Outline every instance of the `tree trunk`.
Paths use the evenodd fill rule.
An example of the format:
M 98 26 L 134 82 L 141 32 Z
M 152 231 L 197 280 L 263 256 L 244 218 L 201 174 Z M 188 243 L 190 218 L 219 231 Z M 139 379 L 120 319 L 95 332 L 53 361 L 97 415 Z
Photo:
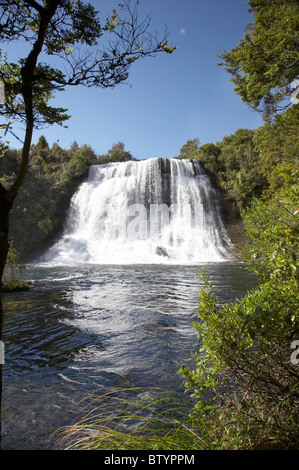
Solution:
M 1 411 L 2 407 L 2 386 L 3 388 L 2 370 L 4 359 L 4 351 L 3 353 L 3 357 L 1 357 L 2 348 L 4 348 L 3 337 L 3 318 L 2 295 L 2 284 L 3 274 L 7 257 L 9 246 L 9 240 L 8 236 L 9 228 L 9 213 L 12 207 L 13 199 L 9 198 L 7 190 L 0 184 L 0 346 L 1 350 L 0 355 L 0 448 L 1 450 L 2 427 L 2 415 Z
M 24 107 L 26 118 L 26 124 L 25 137 L 22 150 L 21 164 L 15 182 L 8 191 L 0 184 L 0 340 L 3 345 L 3 324 L 2 287 L 2 280 L 9 247 L 9 240 L 8 236 L 9 228 L 9 214 L 15 198 L 25 179 L 29 163 L 30 148 L 31 144 L 34 125 L 33 100 L 33 90 L 34 74 L 36 67 L 38 57 L 41 52 L 49 23 L 54 15 L 61 0 L 52 0 L 49 2 L 44 2 L 45 7 L 41 7 L 37 2 L 33 2 L 38 9 L 40 16 L 40 24 L 37 39 L 24 64 L 21 70 L 22 84 L 22 93 L 24 101 Z M 2 373 L 2 364 L 0 364 L 0 449 L 1 445 L 2 397 L 2 388 L 3 384 Z
M 12 207 L 13 203 L 13 199 L 9 195 L 7 190 L 0 184 L 0 281 L 2 287 L 2 279 L 6 261 L 8 251 L 9 247 L 8 235 L 9 229 L 9 213 Z

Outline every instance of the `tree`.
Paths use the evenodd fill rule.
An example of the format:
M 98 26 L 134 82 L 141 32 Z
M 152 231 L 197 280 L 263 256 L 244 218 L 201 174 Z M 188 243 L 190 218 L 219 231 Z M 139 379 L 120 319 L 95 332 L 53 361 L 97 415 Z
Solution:
M 277 114 L 271 122 L 266 122 L 263 126 L 256 130 L 254 138 L 255 144 L 258 149 L 260 157 L 260 173 L 267 178 L 269 186 L 269 192 L 274 193 L 279 185 L 279 176 L 277 172 L 277 167 L 283 164 L 298 165 L 299 147 L 299 135 L 298 131 L 299 125 L 299 105 L 293 105 L 284 112 Z
M 299 41 L 299 0 L 249 0 L 250 11 L 254 14 L 254 22 L 248 26 L 244 36 L 240 43 L 229 52 L 225 51 L 218 55 L 224 60 L 220 63 L 231 76 L 231 80 L 235 85 L 234 89 L 244 102 L 248 103 L 252 108 L 261 112 L 267 117 L 292 105 L 291 96 L 294 91 L 292 88 L 294 80 L 298 77 L 299 63 L 298 45 Z
M 99 161 L 100 163 L 123 162 L 128 161 L 133 159 L 133 158 L 130 152 L 126 151 L 125 150 L 125 145 L 123 142 L 119 142 L 115 144 L 114 143 L 112 147 L 108 152 L 108 153 L 99 157 Z
M 160 40 L 149 32 L 150 16 L 140 21 L 138 15 L 137 6 L 132 6 L 130 0 L 125 1 L 120 8 L 120 14 L 115 10 L 104 22 L 100 21 L 98 13 L 92 5 L 79 0 L 12 0 L 0 2 L 0 39 L 2 43 L 12 43 L 17 44 L 21 41 L 25 42 L 27 52 L 17 63 L 9 62 L 7 54 L 1 52 L 0 80 L 5 87 L 5 102 L 1 107 L 1 114 L 6 119 L 5 124 L 6 128 L 11 130 L 11 121 L 22 121 L 25 125 L 25 130 L 20 165 L 13 183 L 8 189 L 0 183 L 0 289 L 9 246 L 9 215 L 15 199 L 25 179 L 29 163 L 31 142 L 34 128 L 54 124 L 63 125 L 69 117 L 63 108 L 50 106 L 49 101 L 58 91 L 62 91 L 68 86 L 82 86 L 106 88 L 114 87 L 127 79 L 131 65 L 140 58 L 152 56 L 161 51 L 170 53 L 174 50 L 173 46 L 168 47 L 167 34 Z M 3 314 L 1 302 L 0 307 L 0 341 L 2 341 Z M 101 38 L 103 47 L 98 46 Z
M 258 197 L 267 186 L 266 178 L 261 174 L 260 161 L 260 154 L 255 144 L 254 135 L 254 131 L 247 129 L 238 129 L 235 133 L 229 136 L 225 136 L 219 146 L 221 153 L 218 159 L 219 171 L 218 177 L 220 184 L 230 196 L 237 202 L 237 206 L 241 208 L 245 206 L 249 203 L 253 196 Z
M 197 153 L 199 148 L 200 142 L 198 138 L 194 138 L 196 139 L 191 139 L 187 140 L 187 143 L 182 146 L 180 150 L 180 153 L 178 157 L 180 159 L 193 159 L 198 158 L 198 157 Z
M 40 150 L 44 149 L 49 148 L 49 147 L 48 143 L 46 139 L 43 135 L 39 138 L 38 142 L 35 147 L 36 147 L 36 149 Z

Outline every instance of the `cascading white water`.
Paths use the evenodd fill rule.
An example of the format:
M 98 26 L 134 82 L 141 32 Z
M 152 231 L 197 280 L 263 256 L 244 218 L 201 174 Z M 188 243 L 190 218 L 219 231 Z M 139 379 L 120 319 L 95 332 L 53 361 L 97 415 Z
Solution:
M 47 251 L 42 261 L 53 264 L 76 264 L 81 263 L 110 264 L 175 263 L 179 264 L 221 261 L 227 258 L 230 243 L 221 219 L 217 193 L 211 185 L 209 179 L 203 172 L 198 161 L 153 158 L 146 160 L 90 166 L 88 179 L 80 187 L 72 199 L 65 231 L 60 240 Z

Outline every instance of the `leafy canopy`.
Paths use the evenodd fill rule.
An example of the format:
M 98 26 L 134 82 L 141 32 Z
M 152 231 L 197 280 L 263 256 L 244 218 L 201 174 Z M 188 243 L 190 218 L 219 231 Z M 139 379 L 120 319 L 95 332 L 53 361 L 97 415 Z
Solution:
M 229 52 L 225 51 L 218 55 L 224 60 L 219 64 L 230 74 L 236 93 L 240 95 L 241 99 L 255 109 L 268 116 L 278 111 L 285 109 L 291 105 L 292 85 L 299 73 L 299 4 L 298 0 L 249 0 L 250 11 L 254 14 L 254 22 L 248 25 L 245 35 L 238 45 Z
M 0 80 L 5 84 L 5 102 L 1 108 L 1 114 L 9 119 L 26 121 L 26 101 L 24 94 L 32 92 L 34 121 L 35 126 L 62 124 L 69 118 L 64 108 L 50 107 L 49 102 L 54 96 L 56 92 L 64 90 L 66 86 L 113 87 L 125 81 L 128 77 L 130 66 L 138 59 L 162 51 L 170 53 L 176 48 L 167 45 L 167 31 L 160 40 L 149 32 L 150 16 L 139 21 L 137 6 L 132 6 L 130 0 L 123 2 L 118 13 L 114 8 L 110 17 L 101 20 L 98 12 L 92 5 L 79 0 L 57 0 L 45 1 L 13 0 L 9 2 L 2 2 L 0 6 L 0 40 L 2 44 L 9 43 L 22 44 L 25 50 L 29 47 L 30 53 L 16 62 L 9 61 L 7 53 L 1 50 Z
M 128 161 L 133 159 L 131 153 L 125 150 L 125 146 L 124 142 L 120 142 L 113 144 L 111 149 L 109 150 L 107 154 L 99 156 L 99 163 L 100 163 L 123 162 Z
M 180 150 L 180 153 L 177 158 L 182 159 L 193 159 L 198 158 L 198 151 L 200 143 L 199 138 L 194 138 L 196 139 L 191 139 L 187 140 L 187 143 L 182 146 Z
M 106 88 L 113 87 L 127 80 L 131 65 L 140 58 L 151 56 L 161 51 L 172 53 L 175 48 L 168 45 L 166 31 L 161 41 L 149 32 L 150 16 L 140 21 L 137 9 L 138 2 L 133 7 L 130 0 L 126 0 L 120 6 L 120 13 L 113 9 L 112 15 L 102 22 L 98 13 L 93 6 L 80 0 L 14 0 L 0 3 L 0 42 L 5 43 L 14 43 L 17 47 L 22 41 L 25 55 L 16 62 L 9 61 L 7 53 L 1 51 L 0 80 L 5 86 L 5 101 L 1 108 L 1 114 L 6 118 L 5 127 L 10 130 L 14 121 L 25 122 L 25 131 L 20 168 L 15 181 L 10 189 L 6 192 L 0 187 L 3 197 L 10 201 L 10 205 L 24 182 L 29 162 L 33 128 L 56 124 L 62 125 L 69 117 L 64 108 L 50 106 L 49 101 L 55 96 L 56 92 L 64 90 L 66 86 L 82 86 Z

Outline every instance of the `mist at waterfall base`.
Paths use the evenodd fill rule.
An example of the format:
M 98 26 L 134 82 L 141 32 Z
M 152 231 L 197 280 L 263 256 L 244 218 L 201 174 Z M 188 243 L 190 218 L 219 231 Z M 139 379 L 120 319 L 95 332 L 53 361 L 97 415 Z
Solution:
M 186 396 L 178 370 L 180 366 L 195 367 L 192 352 L 199 347 L 197 335 L 191 323 L 197 320 L 199 294 L 202 284 L 199 273 L 203 266 L 220 302 L 228 302 L 240 297 L 256 283 L 255 277 L 245 269 L 243 263 L 229 256 L 230 246 L 220 215 L 219 197 L 197 162 L 155 159 L 146 161 L 94 166 L 90 168 L 89 176 L 73 197 L 64 233 L 39 261 L 28 265 L 23 275 L 34 283 L 31 290 L 4 295 L 4 324 L 5 362 L 3 366 L 2 449 L 56 449 L 56 432 L 60 427 L 77 423 L 91 409 L 87 407 L 90 398 L 100 396 L 112 387 L 128 389 L 127 398 L 141 398 L 157 387 Z M 199 216 L 194 217 L 194 208 L 200 208 Z M 138 387 L 137 396 L 133 390 Z
M 81 263 L 106 264 L 173 263 L 178 264 L 221 261 L 228 258 L 230 244 L 221 217 L 219 194 L 211 185 L 209 179 L 204 173 L 198 161 L 155 158 L 141 161 L 132 161 L 90 166 L 88 179 L 80 187 L 72 199 L 64 233 L 60 240 L 42 257 L 41 261 L 54 265 L 76 264 Z

